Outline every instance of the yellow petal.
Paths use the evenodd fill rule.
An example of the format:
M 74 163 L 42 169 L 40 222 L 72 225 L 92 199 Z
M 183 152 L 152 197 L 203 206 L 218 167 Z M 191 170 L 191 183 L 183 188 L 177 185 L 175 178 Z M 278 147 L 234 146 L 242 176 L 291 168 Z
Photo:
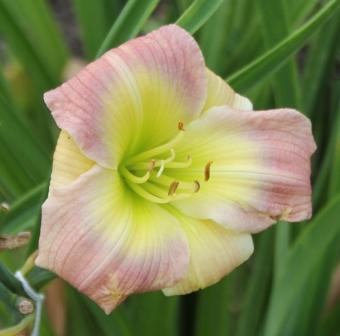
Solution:
M 191 155 L 192 165 L 187 169 L 165 172 L 175 180 L 201 181 L 200 190 L 190 197 L 171 202 L 179 209 L 187 215 L 202 219 L 210 219 L 232 229 L 250 232 L 258 232 L 279 220 L 300 221 L 311 216 L 310 158 L 315 149 L 315 145 L 311 131 L 311 125 L 308 119 L 295 110 L 285 109 L 252 112 L 235 110 L 224 106 L 211 109 L 199 119 L 187 126 L 185 136 L 175 149 L 179 160 Z M 209 180 L 205 175 L 207 168 L 210 172 Z
M 189 268 L 183 279 L 174 286 L 163 290 L 166 295 L 171 295 L 186 294 L 204 288 L 217 282 L 249 258 L 253 251 L 253 245 L 251 236 L 249 234 L 241 233 L 226 229 L 212 221 L 196 219 L 178 215 L 182 224 L 182 228 L 186 234 L 188 239 L 190 250 L 190 261 Z
M 65 131 L 61 131 L 59 136 L 53 158 L 52 172 L 51 176 L 50 189 L 57 188 L 65 186 L 69 184 L 75 180 L 82 174 L 87 171 L 93 166 L 94 162 L 83 155 L 78 147 L 72 139 Z
M 174 25 L 161 28 L 145 36 L 134 39 L 106 53 L 100 58 L 86 67 L 77 75 L 57 88 L 46 93 L 44 99 L 59 127 L 67 131 L 75 141 L 83 153 L 104 167 L 115 168 L 128 156 L 138 153 L 166 142 L 177 133 L 178 121 L 188 123 L 200 114 L 206 97 L 206 81 L 204 61 L 198 45 L 190 35 L 182 29 Z
M 232 107 L 236 109 L 248 111 L 253 109 L 252 104 L 249 99 L 238 94 L 221 78 L 214 73 L 210 70 L 206 68 L 208 90 L 207 97 L 203 111 L 206 111 L 213 107 L 220 106 L 224 105 Z
M 176 217 L 157 205 L 135 196 L 114 170 L 104 169 L 96 165 L 67 186 L 52 190 L 42 209 L 42 224 L 39 245 L 39 253 L 36 263 L 41 267 L 46 268 L 56 273 L 100 305 L 108 313 L 131 293 L 160 289 L 172 285 L 182 278 L 187 268 L 189 260 L 189 252 L 186 238 Z

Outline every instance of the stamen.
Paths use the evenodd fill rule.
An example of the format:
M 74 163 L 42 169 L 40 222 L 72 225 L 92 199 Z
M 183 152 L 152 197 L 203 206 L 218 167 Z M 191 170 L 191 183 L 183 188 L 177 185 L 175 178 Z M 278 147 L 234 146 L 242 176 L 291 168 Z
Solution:
M 174 149 L 170 149 L 170 155 L 167 159 L 163 160 L 155 161 L 157 160 L 153 159 L 149 162 L 147 163 L 143 162 L 135 164 L 133 166 L 134 169 L 146 169 L 151 172 L 155 167 L 159 167 L 162 165 L 161 161 L 164 161 L 164 165 L 168 165 L 169 163 L 173 162 L 174 158 L 175 158 L 176 154 Z
M 196 187 L 194 191 L 194 193 L 197 193 L 200 189 L 200 185 L 199 181 L 195 180 L 194 182 Z
M 214 161 L 210 161 L 206 164 L 204 172 L 205 181 L 208 181 L 210 177 L 210 167 L 213 162 Z
M 173 181 L 170 185 L 168 193 L 169 197 L 170 196 L 174 195 L 176 191 L 179 184 L 179 182 L 175 181 Z
M 136 156 L 130 158 L 126 163 L 126 165 L 131 165 L 142 161 L 146 161 L 151 157 L 155 157 L 171 149 L 181 140 L 184 135 L 184 132 L 179 132 L 173 139 L 166 143 L 160 146 L 151 149 L 136 155 Z
M 186 162 L 177 162 L 173 161 L 173 162 L 167 164 L 167 168 L 186 168 L 190 167 L 192 163 L 192 159 L 191 156 L 188 156 Z
M 184 127 L 184 123 L 180 121 L 178 123 L 178 129 L 182 131 L 185 131 Z
M 145 199 L 155 203 L 162 204 L 168 203 L 168 202 L 172 199 L 168 197 L 166 198 L 161 198 L 149 193 L 143 188 L 136 184 L 135 184 L 128 180 L 126 180 L 126 181 L 132 190 Z
M 150 171 L 147 171 L 145 175 L 143 176 L 137 176 L 131 173 L 127 168 L 123 166 L 121 169 L 121 174 L 128 180 L 134 183 L 139 184 L 145 183 L 150 177 Z
M 194 193 L 198 191 L 200 187 L 199 183 L 198 181 L 188 182 L 183 181 L 179 180 L 176 180 L 182 189 L 189 191 L 192 193 Z M 150 179 L 150 181 L 158 184 L 163 186 L 167 185 L 171 185 L 170 186 L 174 183 L 174 179 L 170 177 L 163 174 L 160 178 L 157 178 L 157 179 L 151 176 Z M 177 186 L 176 189 L 178 186 L 177 184 Z
M 157 161 L 153 159 L 149 162 L 148 167 L 148 171 L 151 172 L 152 172 L 153 168 L 154 169 L 156 162 Z
M 157 173 L 156 176 L 158 178 L 160 177 L 164 170 L 165 164 L 164 165 L 164 160 L 161 160 L 160 163 L 160 168 Z

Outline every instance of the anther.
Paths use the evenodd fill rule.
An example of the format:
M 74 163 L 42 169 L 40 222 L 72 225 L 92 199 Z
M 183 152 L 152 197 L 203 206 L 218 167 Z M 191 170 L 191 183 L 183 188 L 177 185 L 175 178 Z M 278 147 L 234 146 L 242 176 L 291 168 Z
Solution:
M 152 159 L 149 163 L 148 171 L 151 172 L 152 172 L 152 171 L 154 168 L 156 164 L 156 160 Z
M 204 172 L 205 181 L 208 181 L 210 177 L 210 167 L 213 162 L 214 161 L 210 161 L 206 164 Z
M 194 193 L 197 193 L 200 189 L 200 185 L 199 181 L 195 180 L 194 182 L 195 184 L 195 188 Z
M 8 203 L 4 202 L 3 201 L 0 205 L 0 210 L 4 212 L 8 212 L 10 209 L 10 207 Z
M 179 183 L 180 182 L 174 181 L 173 181 L 170 185 L 168 193 L 169 197 L 170 196 L 174 195 L 178 187 Z
M 184 127 L 184 123 L 180 121 L 178 123 L 178 129 L 182 131 L 185 131 Z

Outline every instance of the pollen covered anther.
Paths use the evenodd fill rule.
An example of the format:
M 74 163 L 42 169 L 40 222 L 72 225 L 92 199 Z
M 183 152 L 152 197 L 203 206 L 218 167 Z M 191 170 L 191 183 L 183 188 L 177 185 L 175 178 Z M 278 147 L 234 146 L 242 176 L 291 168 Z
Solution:
M 205 181 L 208 181 L 210 177 L 210 169 L 211 165 L 213 162 L 214 161 L 209 161 L 206 165 L 205 167 L 204 174 Z
M 168 193 L 169 197 L 170 196 L 174 195 L 179 185 L 179 182 L 175 181 L 173 181 L 170 185 Z
M 149 163 L 148 171 L 151 172 L 153 172 L 151 171 L 155 168 L 156 162 L 156 160 L 152 159 Z
M 185 131 L 184 127 L 184 123 L 180 121 L 178 123 L 178 129 L 182 131 Z

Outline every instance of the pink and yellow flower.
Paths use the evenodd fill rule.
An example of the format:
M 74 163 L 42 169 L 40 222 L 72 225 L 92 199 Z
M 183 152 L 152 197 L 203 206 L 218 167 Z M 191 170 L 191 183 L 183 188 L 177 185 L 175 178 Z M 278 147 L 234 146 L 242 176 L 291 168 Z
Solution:
M 170 25 L 124 44 L 108 52 L 61 86 L 45 94 L 45 101 L 61 131 L 54 156 L 49 194 L 42 210 L 42 224 L 37 265 L 52 270 L 94 300 L 108 313 L 132 293 L 162 289 L 166 295 L 184 294 L 212 285 L 250 257 L 253 251 L 251 234 L 265 229 L 280 219 L 288 221 L 299 221 L 311 217 L 310 158 L 315 149 L 309 120 L 295 110 L 287 109 L 254 112 L 250 101 L 234 92 L 223 80 L 206 68 L 200 49 L 192 37 L 178 26 Z

